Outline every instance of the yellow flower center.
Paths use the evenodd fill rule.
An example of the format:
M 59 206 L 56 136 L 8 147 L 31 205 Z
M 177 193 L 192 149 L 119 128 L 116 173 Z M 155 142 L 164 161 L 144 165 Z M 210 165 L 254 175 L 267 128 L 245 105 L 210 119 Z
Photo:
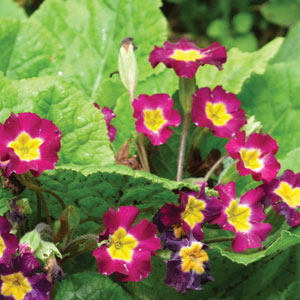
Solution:
M 1 294 L 4 296 L 10 296 L 14 297 L 15 300 L 23 300 L 27 293 L 31 291 L 32 289 L 30 284 L 27 279 L 23 276 L 21 272 L 17 272 L 19 273 L 15 273 L 8 275 L 1 275 L 1 279 L 3 283 L 2 286 L 1 290 Z
M 300 188 L 293 188 L 287 183 L 283 181 L 283 182 L 280 183 L 280 185 L 274 192 L 281 197 L 283 201 L 287 203 L 290 207 L 295 207 L 300 206 Z
M 207 253 L 202 249 L 202 244 L 198 242 L 194 242 L 190 247 L 183 247 L 180 252 L 181 260 L 182 258 L 182 263 L 181 268 L 183 272 L 188 272 L 193 271 L 201 275 L 204 271 L 203 263 L 209 260 Z
M 240 152 L 241 158 L 242 159 L 245 166 L 246 167 L 252 170 L 256 170 L 261 169 L 263 165 L 262 164 L 259 158 L 260 154 L 260 152 L 258 149 L 250 150 L 243 148 L 242 148 Z
M 205 109 L 206 113 L 208 119 L 212 121 L 212 123 L 216 126 L 224 126 L 231 118 L 232 120 L 232 116 L 226 112 L 226 106 L 222 103 L 216 103 L 214 104 L 210 102 L 207 102 Z
M 184 236 L 185 234 L 184 229 L 183 231 L 182 224 L 180 223 L 175 223 L 177 224 L 173 224 L 172 226 L 174 234 L 174 235 L 176 238 L 180 238 Z
M 195 61 L 205 56 L 205 55 L 200 53 L 200 51 L 194 49 L 190 50 L 186 50 L 176 49 L 170 57 L 176 60 L 188 62 L 191 61 Z
M 145 124 L 148 129 L 157 133 L 159 130 L 167 121 L 164 117 L 161 109 L 159 108 L 155 110 L 151 110 L 147 109 L 144 111 L 144 120 Z
M 39 159 L 40 157 L 39 147 L 43 142 L 43 140 L 39 138 L 31 138 L 31 136 L 25 132 L 22 132 L 16 139 L 8 144 L 8 147 L 13 148 L 15 152 L 21 160 L 25 161 L 29 161 Z
M 113 259 L 118 259 L 130 262 L 132 257 L 133 251 L 136 247 L 138 243 L 138 242 L 134 237 L 127 233 L 127 232 L 124 228 L 120 227 L 110 238 L 110 245 L 108 249 L 108 251 L 110 255 Z
M 0 257 L 2 257 L 3 253 L 6 248 L 5 244 L 1 236 L 0 237 Z
M 249 207 L 243 205 L 239 205 L 236 200 L 232 200 L 229 207 L 225 210 L 226 215 L 227 214 L 228 218 L 228 222 L 235 227 L 236 231 L 242 231 L 246 232 L 250 230 L 251 226 L 248 220 L 250 216 L 251 211 Z
M 185 209 L 181 214 L 182 219 L 193 229 L 196 223 L 199 223 L 203 221 L 204 217 L 202 212 L 205 208 L 206 207 L 206 203 L 204 201 L 197 199 L 193 196 L 189 196 L 187 204 Z

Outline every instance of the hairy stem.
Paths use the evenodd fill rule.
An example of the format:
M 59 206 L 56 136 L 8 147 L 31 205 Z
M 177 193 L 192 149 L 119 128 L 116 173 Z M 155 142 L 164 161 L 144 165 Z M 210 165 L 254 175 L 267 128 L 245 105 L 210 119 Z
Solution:
M 214 172 L 225 159 L 226 158 L 228 157 L 228 153 L 225 154 L 217 161 L 215 163 L 210 169 L 205 176 L 203 181 L 206 182 L 208 181 L 211 176 Z
M 187 135 L 191 116 L 189 112 L 184 114 L 184 120 L 181 137 L 180 144 L 178 159 L 177 174 L 176 180 L 179 181 L 181 181 L 182 180 L 183 170 L 184 156 L 185 152 Z
M 137 132 L 137 134 L 139 145 L 139 149 L 140 147 L 143 162 L 140 163 L 144 164 L 144 169 L 146 172 L 150 172 L 149 164 L 146 150 L 144 144 L 144 137 L 142 133 Z
M 48 225 L 51 225 L 52 221 L 51 223 L 51 218 L 49 212 L 47 204 L 42 194 L 40 193 L 42 192 L 36 191 L 36 196 L 37 194 L 38 199 L 40 199 L 41 203 L 42 204 L 46 219 Z

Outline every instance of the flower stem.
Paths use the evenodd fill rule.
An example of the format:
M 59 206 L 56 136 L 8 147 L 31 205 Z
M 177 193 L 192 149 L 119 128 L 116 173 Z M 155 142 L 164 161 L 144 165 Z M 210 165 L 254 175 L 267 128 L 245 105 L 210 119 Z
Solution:
M 206 244 L 210 243 L 223 242 L 227 241 L 231 241 L 235 238 L 233 237 L 219 237 L 217 238 L 205 240 L 202 242 Z
M 214 172 L 225 159 L 226 158 L 228 157 L 228 153 L 225 154 L 217 161 L 215 163 L 209 170 L 205 176 L 203 181 L 206 182 L 208 181 L 211 176 Z
M 182 131 L 181 137 L 180 144 L 178 159 L 177 175 L 176 179 L 177 181 L 181 181 L 182 180 L 183 170 L 184 157 L 186 144 L 186 140 L 189 126 L 190 120 L 190 113 L 185 113 L 184 117 L 184 121 Z
M 48 225 L 51 225 L 52 221 L 51 223 L 51 218 L 49 212 L 47 204 L 42 194 L 40 193 L 42 192 L 36 191 L 37 198 L 40 199 L 41 203 L 42 204 L 46 219 Z
M 138 141 L 139 143 L 139 147 L 141 151 L 141 156 L 143 157 L 140 157 L 142 165 L 144 165 L 144 169 L 146 172 L 150 172 L 150 169 L 147 154 L 146 150 L 144 146 L 144 137 L 142 133 L 137 132 Z

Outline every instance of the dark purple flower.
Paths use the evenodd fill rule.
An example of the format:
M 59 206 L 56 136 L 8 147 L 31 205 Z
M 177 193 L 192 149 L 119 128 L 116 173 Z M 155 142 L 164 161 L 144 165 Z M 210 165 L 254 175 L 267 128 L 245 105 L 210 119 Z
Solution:
M 167 273 L 165 279 L 165 283 L 169 286 L 174 287 L 178 292 L 185 293 L 189 290 L 202 290 L 202 285 L 209 281 L 214 280 L 210 273 L 210 265 L 208 256 L 206 252 L 208 247 L 202 243 L 196 240 L 191 236 L 190 239 L 185 238 L 179 241 L 173 243 L 173 248 L 174 252 L 172 252 L 170 260 L 167 263 Z
M 40 269 L 40 265 L 37 259 L 31 254 L 24 254 L 20 255 L 13 259 L 9 265 L 0 264 L 0 280 L 1 300 L 46 300 L 50 299 L 50 293 L 52 286 L 51 282 L 46 279 L 46 275 L 43 273 L 36 273 Z
M 215 197 L 208 197 L 205 193 L 205 186 L 206 185 L 202 184 L 200 192 L 180 192 L 179 203 L 181 204 L 177 206 L 172 203 L 169 203 L 163 206 L 160 211 L 162 223 L 166 226 L 173 226 L 174 234 L 176 238 L 182 237 L 184 232 L 188 236 L 191 232 L 197 240 L 202 240 L 204 236 L 202 229 L 204 222 L 210 221 L 218 216 L 221 211 L 221 204 L 219 200 Z
M 18 248 L 18 244 L 19 242 L 16 236 L 12 234 L 9 233 L 11 228 L 11 226 L 9 222 L 4 217 L 0 216 L 0 264 L 4 263 L 9 263 L 12 258 L 16 252 Z
M 104 116 L 105 121 L 107 126 L 108 133 L 109 139 L 110 137 L 110 142 L 113 142 L 115 138 L 116 134 L 116 128 L 110 124 L 112 120 L 112 119 L 116 117 L 116 115 L 113 111 L 113 110 L 105 106 L 104 106 L 101 111 Z M 95 102 L 94 101 L 94 106 L 98 109 L 100 110 L 100 106 Z

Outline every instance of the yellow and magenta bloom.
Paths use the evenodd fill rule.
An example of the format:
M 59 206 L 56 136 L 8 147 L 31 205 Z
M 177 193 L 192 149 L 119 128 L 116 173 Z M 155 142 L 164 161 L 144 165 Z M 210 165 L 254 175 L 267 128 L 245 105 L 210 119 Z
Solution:
M 200 66 L 207 64 L 214 65 L 220 70 L 222 70 L 222 64 L 226 63 L 227 56 L 225 47 L 220 45 L 218 42 L 213 43 L 210 47 L 201 49 L 197 47 L 193 42 L 189 42 L 182 38 L 178 43 L 165 42 L 162 48 L 155 46 L 154 50 L 150 54 L 149 60 L 153 68 L 154 68 L 161 62 L 165 64 L 167 68 L 173 68 L 178 76 L 181 77 L 191 78 L 194 77 L 197 70 Z
M 11 226 L 7 219 L 1 216 L 0 217 L 0 264 L 5 264 L 10 263 L 11 260 L 17 251 L 19 242 L 16 236 L 12 234 L 9 233 L 11 229 Z
M 31 254 L 22 254 L 13 259 L 10 264 L 0 264 L 0 298 L 4 300 L 30 300 L 35 299 L 42 300 L 46 300 L 50 299 L 50 293 L 52 286 L 51 282 L 48 281 L 44 273 L 36 273 L 40 269 L 40 265 L 37 259 Z
M 193 121 L 197 126 L 210 128 L 216 136 L 224 138 L 230 138 L 238 132 L 243 125 L 247 123 L 245 112 L 240 107 L 241 103 L 233 93 L 226 92 L 221 86 L 217 86 L 212 92 L 208 87 L 198 89 L 193 97 L 192 116 Z
M 200 192 L 180 192 L 179 202 L 179 206 L 174 205 L 173 203 L 169 203 L 163 206 L 160 211 L 160 217 L 161 221 L 164 226 L 168 227 L 172 226 L 175 238 L 180 238 L 185 235 L 190 236 L 191 233 L 197 240 L 202 240 L 204 236 L 202 228 L 204 223 L 210 221 L 215 218 L 220 214 L 221 210 L 221 205 L 219 200 L 215 197 L 208 197 L 205 193 L 205 186 L 206 185 L 202 184 Z
M 207 252 L 208 247 L 202 243 L 196 240 L 191 236 L 189 239 L 185 238 L 179 241 L 173 243 L 173 251 L 170 259 L 167 263 L 167 273 L 165 279 L 165 283 L 169 286 L 175 287 L 176 291 L 181 293 L 185 293 L 190 290 L 202 290 L 202 285 L 209 281 L 214 280 L 210 273 L 210 266 L 209 259 Z
M 267 206 L 272 205 L 275 210 L 278 214 L 282 215 L 286 218 L 288 226 L 298 226 L 300 223 L 300 215 L 299 211 L 300 205 L 300 173 L 295 174 L 292 170 L 286 170 L 283 174 L 269 182 L 265 182 L 261 187 L 264 189 L 265 193 L 264 204 Z
M 113 142 L 115 138 L 116 134 L 117 131 L 115 127 L 110 124 L 113 118 L 116 118 L 116 114 L 113 111 L 113 110 L 105 106 L 104 106 L 101 111 L 104 116 L 104 117 L 106 124 L 108 132 L 108 136 L 110 140 L 110 142 Z M 98 109 L 100 110 L 100 106 L 95 102 L 94 101 L 94 106 Z
M 148 137 L 151 141 L 153 145 L 157 146 L 165 143 L 170 136 L 174 132 L 167 127 L 171 126 L 178 127 L 181 122 L 181 117 L 178 111 L 173 109 L 173 99 L 170 98 L 168 94 L 157 94 L 150 96 L 142 94 L 132 102 L 134 112 L 133 115 L 135 119 L 135 126 L 137 131 L 142 133 Z
M 13 172 L 17 174 L 22 174 L 29 171 L 35 176 L 38 176 L 45 170 L 54 168 L 58 158 L 57 152 L 60 150 L 61 132 L 53 122 L 39 117 L 39 116 L 33 113 L 21 113 L 17 115 L 13 114 L 6 120 L 4 124 L 0 124 L 0 135 L 1 139 L 0 143 L 1 149 L 1 166 L 4 167 L 3 175 L 7 177 Z M 3 153 L 3 149 L 5 149 L 5 153 Z
M 219 217 L 212 221 L 211 223 L 217 223 L 223 230 L 235 232 L 235 237 L 232 243 L 232 249 L 237 252 L 241 252 L 247 249 L 262 247 L 262 243 L 267 237 L 272 228 L 270 224 L 261 222 L 267 218 L 262 208 L 262 200 L 264 196 L 264 191 L 260 187 L 250 190 L 243 195 L 238 202 L 236 198 L 234 182 L 230 182 L 226 185 L 219 185 L 214 188 L 218 191 L 223 205 L 222 211 Z
M 132 206 L 125 207 L 121 206 L 117 212 L 114 208 L 110 208 L 103 216 L 103 221 L 106 228 L 104 232 L 100 236 L 101 246 L 94 251 L 92 255 L 96 258 L 98 265 L 98 269 L 101 274 L 110 275 L 114 272 L 120 281 L 140 281 L 148 276 L 151 270 L 151 265 L 150 260 L 157 250 L 161 248 L 160 240 L 156 235 L 156 226 L 144 218 L 137 225 L 132 226 L 140 211 L 136 207 Z
M 253 179 L 257 181 L 262 180 L 269 181 L 275 178 L 280 168 L 280 164 L 276 159 L 274 155 L 278 150 L 278 146 L 276 140 L 275 140 L 267 134 L 252 133 L 249 137 L 247 141 L 245 141 L 246 136 L 244 131 L 237 133 L 235 138 L 231 138 L 225 147 L 231 157 L 238 160 L 237 165 L 237 169 L 239 173 L 243 176 L 252 175 Z

